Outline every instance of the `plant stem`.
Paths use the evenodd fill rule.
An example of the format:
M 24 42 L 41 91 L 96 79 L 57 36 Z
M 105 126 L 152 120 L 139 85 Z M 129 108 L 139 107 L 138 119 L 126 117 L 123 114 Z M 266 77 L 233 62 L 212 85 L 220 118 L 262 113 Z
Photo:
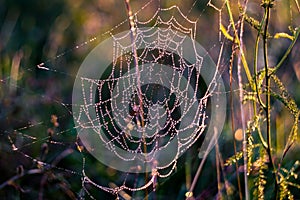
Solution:
M 229 71 L 230 77 L 230 101 L 231 119 L 231 125 L 233 140 L 233 145 L 235 158 L 237 161 L 237 152 L 235 136 L 234 116 L 234 109 L 233 94 L 232 79 L 233 79 L 232 75 L 233 67 L 233 63 L 234 51 L 235 51 L 233 47 L 232 49 L 232 53 L 230 61 Z M 240 200 L 242 200 L 242 193 L 240 180 L 239 171 L 239 166 L 238 162 L 235 162 L 236 173 L 238 185 L 239 195 Z
M 269 156 L 269 160 L 272 165 L 273 165 L 272 157 L 271 152 L 271 134 L 270 115 L 270 81 L 268 65 L 268 55 L 267 38 L 266 33 L 268 29 L 268 24 L 270 15 L 270 11 L 268 7 L 266 7 L 265 10 L 266 21 L 265 24 L 263 38 L 263 47 L 264 65 L 265 70 L 266 86 L 266 105 L 264 108 L 266 113 L 267 123 L 267 152 Z
M 248 79 L 251 88 L 254 88 L 253 81 L 248 65 L 246 59 L 243 49 L 241 40 L 243 35 L 243 14 L 241 20 L 240 37 L 238 34 L 237 30 L 236 30 L 234 21 L 229 1 L 227 0 L 225 3 L 229 15 L 231 26 L 233 30 L 234 34 L 234 41 L 237 45 L 239 49 L 238 60 L 238 77 L 239 93 L 240 107 L 241 113 L 242 127 L 244 139 L 243 138 L 244 169 L 244 177 L 245 199 L 248 200 L 249 198 L 248 179 L 247 170 L 248 172 L 247 165 L 247 160 L 248 162 L 247 153 L 247 144 L 246 129 L 245 120 L 244 109 L 242 104 L 243 100 L 243 91 L 244 93 L 243 87 L 241 69 L 241 64 L 242 64 Z M 245 7 L 246 9 L 246 6 L 247 0 L 245 3 Z M 245 9 L 244 10 L 245 13 Z
M 220 167 L 219 151 L 219 148 L 218 143 L 216 143 L 215 148 L 216 165 L 217 177 L 217 186 L 218 190 L 217 199 L 221 199 L 222 197 L 222 192 L 221 194 L 222 187 L 221 182 Z
M 267 121 L 267 129 L 266 127 L 267 135 L 267 151 L 269 159 L 269 163 L 270 163 L 269 167 L 273 168 L 274 172 L 275 184 L 275 191 L 277 197 L 278 183 L 278 182 L 276 174 L 276 170 L 275 166 L 273 162 L 271 148 L 272 150 L 271 130 L 271 113 L 270 98 L 271 94 L 270 87 L 270 76 L 269 72 L 268 55 L 267 35 L 269 22 L 270 16 L 270 10 L 271 6 L 269 1 L 269 4 L 265 6 L 265 23 L 263 37 L 263 46 L 264 66 L 265 70 L 266 88 L 266 104 L 265 109 Z
M 132 12 L 130 4 L 130 0 L 125 0 L 125 3 L 128 14 L 129 21 L 129 25 L 131 33 L 130 36 L 131 36 L 132 48 L 134 65 L 136 74 L 137 90 L 139 102 L 139 107 L 137 115 L 139 115 L 141 120 L 140 123 L 141 128 L 145 127 L 144 120 L 143 101 L 141 86 L 140 79 L 140 72 L 138 62 L 138 58 L 137 49 L 135 44 L 136 38 L 136 29 L 134 21 L 134 17 Z M 144 130 L 143 132 L 142 138 L 143 140 L 143 151 L 145 155 L 145 160 L 147 163 L 147 149 L 145 135 Z M 146 187 L 145 192 L 146 200 L 148 199 L 148 190 Z M 148 174 L 146 171 L 145 176 L 145 182 L 147 182 L 148 178 Z
M 257 63 L 258 53 L 259 41 L 261 33 L 261 30 L 265 23 L 266 15 L 266 13 L 265 12 L 262 20 L 260 24 L 260 28 L 259 28 L 255 43 L 254 62 L 254 66 L 255 80 L 254 78 L 255 82 L 255 93 L 256 91 L 258 101 L 261 107 L 262 106 L 264 108 L 266 107 L 262 100 L 261 101 L 260 92 L 260 88 L 258 88 L 258 84 L 257 80 L 258 76 L 257 69 Z
M 264 26 L 266 19 L 266 13 L 264 13 L 264 15 L 259 27 L 255 43 L 254 58 L 254 74 L 255 88 L 254 93 L 255 91 L 258 101 L 259 105 L 264 109 L 266 108 L 266 106 L 263 102 L 261 98 L 260 93 L 261 85 L 260 88 L 257 81 L 258 77 L 257 62 L 258 54 L 259 42 L 261 34 L 262 27 Z M 262 135 L 262 134 L 260 129 L 258 125 L 257 129 L 259 138 L 264 148 L 267 150 L 268 146 L 267 143 Z M 254 102 L 254 116 L 257 116 L 256 112 L 256 102 Z
M 254 87 L 253 82 L 253 81 L 250 70 L 249 69 L 247 61 L 245 56 L 244 51 L 241 47 L 241 43 L 239 38 L 237 30 L 236 30 L 234 21 L 232 13 L 230 4 L 228 0 L 226 0 L 225 4 L 228 12 L 229 16 L 230 23 L 234 33 L 234 41 L 237 45 L 239 49 L 241 61 L 243 65 L 243 67 L 245 71 L 248 81 L 252 89 Z
M 136 37 L 136 29 L 135 24 L 133 19 L 133 15 L 129 2 L 131 1 L 129 0 L 125 0 L 126 7 L 128 12 L 129 21 L 129 25 L 131 33 L 130 35 L 131 37 L 132 47 L 133 55 L 133 59 L 136 72 L 137 86 L 139 102 L 140 109 L 139 110 L 141 119 L 142 127 L 143 127 L 144 120 L 143 119 L 143 110 L 142 103 L 143 105 L 142 98 L 142 94 L 140 80 L 140 74 L 138 62 L 138 56 L 136 47 L 135 43 Z

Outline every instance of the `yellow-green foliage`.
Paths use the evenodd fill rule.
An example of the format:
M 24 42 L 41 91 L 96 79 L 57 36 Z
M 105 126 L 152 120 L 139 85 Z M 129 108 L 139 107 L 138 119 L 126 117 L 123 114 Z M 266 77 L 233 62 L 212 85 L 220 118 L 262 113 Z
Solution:
M 247 75 L 248 83 L 244 79 L 243 88 L 238 88 L 243 91 L 242 104 L 249 106 L 250 104 L 253 114 L 246 120 L 247 128 L 247 145 L 246 150 L 238 152 L 227 160 L 225 165 L 231 165 L 243 158 L 243 153 L 247 153 L 247 174 L 249 179 L 253 180 L 255 188 L 250 188 L 255 199 L 265 199 L 267 191 L 273 195 L 271 198 L 284 199 L 295 199 L 290 188 L 293 187 L 300 189 L 300 185 L 295 181 L 298 177 L 296 170 L 299 166 L 299 161 L 296 161 L 292 168 L 287 170 L 284 165 L 283 160 L 293 145 L 297 142 L 299 119 L 300 112 L 295 100 L 289 93 L 277 73 L 278 69 L 283 66 L 298 38 L 299 34 L 299 27 L 294 29 L 292 24 L 288 26 L 290 33 L 285 32 L 271 33 L 275 30 L 268 29 L 271 19 L 274 15 L 271 14 L 276 6 L 276 1 L 272 0 L 262 0 L 261 3 L 263 14 L 259 20 L 258 15 L 254 17 L 247 13 L 242 5 L 239 5 L 240 16 L 234 21 L 233 11 L 230 6 L 226 4 L 230 23 L 232 29 L 226 29 L 222 23 L 220 29 L 226 39 L 230 40 L 233 44 L 238 47 L 235 54 L 241 61 L 244 72 Z M 286 134 L 288 138 L 283 149 L 278 150 L 272 141 L 275 134 L 274 130 L 274 114 L 273 101 L 278 100 L 288 111 L 293 118 L 293 124 L 290 130 L 286 130 Z M 282 55 L 278 63 L 273 66 L 269 65 L 268 45 L 276 39 L 282 38 L 289 39 L 290 45 Z M 256 46 L 253 50 L 244 45 L 244 49 L 240 49 L 243 38 L 239 38 L 237 33 L 243 31 L 237 28 L 244 23 L 257 34 L 256 42 Z M 246 64 L 243 53 L 239 54 L 238 51 L 243 51 L 245 50 L 255 52 L 253 60 L 247 60 Z M 251 78 L 249 78 L 249 65 L 254 60 L 254 69 L 251 73 Z M 295 3 L 300 12 L 298 1 L 290 1 L 289 4 Z M 261 46 L 263 51 L 260 55 L 257 52 Z M 262 60 L 261 65 L 256 61 Z M 255 151 L 258 146 L 259 152 Z M 233 24 L 239 24 L 234 27 Z
M 254 197 L 255 195 L 257 199 L 262 200 L 263 200 L 265 195 L 264 196 L 265 190 L 265 186 L 267 182 L 267 178 L 265 175 L 265 173 L 268 168 L 267 164 L 268 160 L 267 155 L 265 151 L 266 150 L 262 150 L 260 154 L 260 157 L 253 163 L 254 167 L 258 168 L 258 175 L 255 181 L 255 184 L 256 188 L 254 191 Z

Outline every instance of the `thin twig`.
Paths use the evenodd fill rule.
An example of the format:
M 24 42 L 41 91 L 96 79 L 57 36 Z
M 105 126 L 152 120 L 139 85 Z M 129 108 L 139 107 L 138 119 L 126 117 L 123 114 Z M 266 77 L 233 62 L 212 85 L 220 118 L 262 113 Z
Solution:
M 261 30 L 265 23 L 265 17 L 263 17 L 261 22 L 260 23 L 260 24 L 256 38 L 254 52 L 254 71 L 255 91 L 258 101 L 259 105 L 263 108 L 267 107 L 266 106 L 263 102 L 260 96 L 260 90 L 258 87 L 258 81 L 257 83 L 258 76 L 257 63 L 258 55 L 258 51 L 259 45 L 260 35 L 263 34 Z M 258 128 L 258 135 L 261 142 L 264 148 L 267 150 L 267 143 L 264 138 L 259 127 Z M 253 103 L 254 109 L 254 116 L 257 116 L 256 111 L 257 113 L 256 106 L 256 102 Z
M 193 180 L 190 188 L 188 192 L 187 193 L 186 198 L 187 196 L 186 200 L 192 200 L 194 199 L 193 194 L 193 192 L 200 176 L 200 174 L 207 158 L 210 151 L 206 150 L 200 163 L 196 173 Z M 217 138 L 217 128 L 214 127 L 214 131 L 213 138 L 211 138 L 211 140 L 207 148 L 207 149 L 211 149 L 216 142 Z
M 218 141 L 215 146 L 215 152 L 216 162 L 217 178 L 218 192 L 217 199 L 222 199 L 222 195 L 221 191 L 222 187 L 221 181 L 220 166 L 221 166 L 220 163 L 219 154 L 220 154 L 219 150 Z
M 233 77 L 232 75 L 233 67 L 233 63 L 235 51 L 235 49 L 236 48 L 232 48 L 232 52 L 230 60 L 229 72 L 230 78 L 230 107 L 231 113 L 230 111 L 231 121 L 231 125 L 233 140 L 233 144 L 235 160 L 237 160 L 237 146 L 234 133 L 235 135 L 234 117 L 234 109 L 233 94 L 233 90 L 232 81 Z M 240 200 L 242 200 L 242 192 L 239 174 L 239 166 L 238 162 L 235 162 L 236 173 L 238 185 L 239 195 Z M 234 47 L 234 45 L 232 46 Z
M 138 62 L 138 57 L 137 50 L 135 42 L 136 42 L 136 34 L 137 36 L 136 30 L 133 13 L 132 12 L 130 4 L 130 0 L 125 0 L 125 3 L 128 14 L 130 31 L 131 31 L 130 34 L 131 39 L 134 63 L 136 75 L 137 91 L 138 89 L 139 106 L 138 113 L 140 117 L 141 121 L 141 128 L 145 127 L 144 120 L 143 101 L 141 86 L 140 79 L 140 72 Z M 142 136 L 143 140 L 143 150 L 146 157 L 147 152 L 146 139 L 144 131 Z M 147 187 L 145 191 L 146 200 L 148 199 L 148 192 Z M 148 174 L 146 171 L 145 176 L 145 183 L 148 179 Z M 147 159 L 147 157 L 144 158 Z
M 268 55 L 267 38 L 266 33 L 268 30 L 268 26 L 270 15 L 270 9 L 271 8 L 267 7 L 265 9 L 266 22 L 265 23 L 263 39 L 263 45 L 264 65 L 265 70 L 266 86 L 266 90 L 267 88 L 266 95 L 266 103 L 265 109 L 267 121 L 267 147 L 268 145 L 267 151 L 271 165 L 274 166 L 272 159 L 271 150 L 272 145 L 271 136 L 271 125 L 270 100 L 270 79 L 269 72 Z
M 135 43 L 136 39 L 137 32 L 136 34 L 136 29 L 134 21 L 134 17 L 132 12 L 130 4 L 130 0 L 125 0 L 125 4 L 128 12 L 129 21 L 130 33 L 131 41 L 132 45 L 133 59 L 136 72 L 136 78 L 139 102 L 139 112 L 141 120 L 141 124 L 143 128 L 144 124 L 144 122 L 143 115 L 144 115 L 143 110 L 143 102 L 141 86 L 140 79 L 140 72 L 138 62 L 138 56 L 136 47 Z
M 264 6 L 265 8 L 265 18 L 266 16 L 265 22 L 263 38 L 263 46 L 264 66 L 265 70 L 266 88 L 267 89 L 266 94 L 266 105 L 265 109 L 267 121 L 267 128 L 266 126 L 267 134 L 267 151 L 269 159 L 270 165 L 273 168 L 274 172 L 273 171 L 275 182 L 275 188 L 276 198 L 278 194 L 278 180 L 275 166 L 272 158 L 272 154 L 271 150 L 272 148 L 271 131 L 271 113 L 270 98 L 271 94 L 270 87 L 270 76 L 269 72 L 268 55 L 268 47 L 267 34 L 270 16 L 271 1 L 268 4 Z
M 15 181 L 21 178 L 26 175 L 39 174 L 43 173 L 44 170 L 42 169 L 36 168 L 38 169 L 31 169 L 27 171 L 23 172 L 25 173 L 18 174 L 12 177 L 0 185 L 0 190 L 4 188 L 5 186 L 10 185 Z
M 238 79 L 239 91 L 240 107 L 241 113 L 242 127 L 244 139 L 243 141 L 244 161 L 244 177 L 245 199 L 248 200 L 249 198 L 248 183 L 247 170 L 247 146 L 246 129 L 244 111 L 242 103 L 243 101 L 243 94 L 244 90 L 243 89 L 243 85 L 241 71 L 242 64 L 247 76 L 249 82 L 251 87 L 253 88 L 253 81 L 243 50 L 243 45 L 241 41 L 243 32 L 243 27 L 242 25 L 243 19 L 242 17 L 240 31 L 240 37 L 238 34 L 237 30 L 236 30 L 234 21 L 230 4 L 228 0 L 224 3 L 226 3 L 227 12 L 228 12 L 230 20 L 231 26 L 234 32 L 234 40 L 237 44 L 239 49 L 238 62 Z M 246 9 L 247 1 L 245 1 L 244 10 L 245 11 Z

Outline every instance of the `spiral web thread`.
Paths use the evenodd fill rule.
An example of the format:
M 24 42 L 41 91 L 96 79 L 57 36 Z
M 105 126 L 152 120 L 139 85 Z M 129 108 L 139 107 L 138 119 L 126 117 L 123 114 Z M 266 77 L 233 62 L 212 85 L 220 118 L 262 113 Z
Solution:
M 204 57 L 197 56 L 197 62 L 192 64 L 183 59 L 183 50 L 180 45 L 186 36 L 195 40 L 196 34 L 196 21 L 191 20 L 186 17 L 196 4 L 196 0 L 186 15 L 182 13 L 178 6 L 172 6 L 168 8 L 162 8 L 158 7 L 154 15 L 148 21 L 138 21 L 138 15 L 154 1 L 151 0 L 134 14 L 134 24 L 138 28 L 136 40 L 148 47 L 141 50 L 138 58 L 141 74 L 151 77 L 151 70 L 155 66 L 166 65 L 174 72 L 164 76 L 165 70 L 155 72 L 159 79 L 155 79 L 157 86 L 161 83 L 168 84 L 170 88 L 159 87 L 159 92 L 163 95 L 159 97 L 154 93 L 156 103 L 152 103 L 151 92 L 155 91 L 155 84 L 143 87 L 143 104 L 148 111 L 143 128 L 140 123 L 141 119 L 138 114 L 139 109 L 133 98 L 137 92 L 136 84 L 139 80 L 142 86 L 145 79 L 135 80 L 135 73 L 130 69 L 134 58 L 131 52 L 132 44 L 122 44 L 123 39 L 127 36 L 117 38 L 111 33 L 127 22 L 127 19 L 115 26 L 109 31 L 102 34 L 101 36 L 109 34 L 114 38 L 112 70 L 109 76 L 98 79 L 91 79 L 87 77 L 82 77 L 82 95 L 84 99 L 84 105 L 74 105 L 55 100 L 52 101 L 66 108 L 74 117 L 80 125 L 53 133 L 53 136 L 59 136 L 65 133 L 71 133 L 76 127 L 78 135 L 87 130 L 92 130 L 97 133 L 98 139 L 106 143 L 105 148 L 117 157 L 129 162 L 135 156 L 143 163 L 151 165 L 147 170 L 151 172 L 148 178 L 141 184 L 126 185 L 133 173 L 138 173 L 141 166 L 134 166 L 122 177 L 125 181 L 119 186 L 113 185 L 105 186 L 94 180 L 87 172 L 87 163 L 82 144 L 78 140 L 74 143 L 82 154 L 83 162 L 81 172 L 68 167 L 57 167 L 57 163 L 66 156 L 75 152 L 70 148 L 66 148 L 58 158 L 52 163 L 39 158 L 23 150 L 40 142 L 47 141 L 51 144 L 64 147 L 69 145 L 63 141 L 52 140 L 52 135 L 45 137 L 25 132 L 39 126 L 46 126 L 44 121 L 29 123 L 28 125 L 15 130 L 14 133 L 20 136 L 24 141 L 20 147 L 8 133 L 7 137 L 13 150 L 35 163 L 39 169 L 28 170 L 27 174 L 42 173 L 44 169 L 51 169 L 81 177 L 83 190 L 77 195 L 84 197 L 85 193 L 93 199 L 93 194 L 89 191 L 91 185 L 106 192 L 119 196 L 124 190 L 135 192 L 147 189 L 152 186 L 154 191 L 159 177 L 164 178 L 169 177 L 175 169 L 179 155 L 189 148 L 202 134 L 206 126 L 206 104 L 214 88 L 213 80 L 204 91 L 199 91 L 196 86 L 193 94 L 186 88 L 182 88 L 179 80 L 186 79 L 183 85 L 196 85 L 200 82 L 201 66 Z M 185 126 L 181 129 L 176 129 L 176 127 L 195 105 L 199 105 L 196 110 L 195 118 L 190 119 L 190 124 L 198 127 L 194 133 L 181 138 L 177 143 L 177 148 L 175 153 L 168 163 L 157 163 L 157 151 L 166 149 L 172 140 L 179 134 L 189 130 L 189 126 Z M 68 76 L 72 76 L 50 66 L 49 64 L 77 49 L 96 41 L 95 37 L 38 65 L 39 69 Z M 98 102 L 91 101 L 96 92 L 108 87 L 107 91 L 111 98 L 101 101 L 102 93 L 98 93 Z M 90 118 L 90 123 L 81 123 L 82 116 L 89 116 L 90 109 L 97 110 L 97 118 Z M 134 155 L 130 158 L 124 158 L 115 150 L 114 145 Z M 107 108 L 108 103 L 117 108 L 113 115 L 109 112 L 105 113 L 100 108 Z M 104 125 L 100 117 L 105 117 L 107 122 L 115 126 L 113 132 Z M 80 106 L 80 113 L 73 113 L 69 110 L 69 106 Z M 123 95 L 126 100 L 124 104 L 119 105 L 117 94 Z M 117 82 L 121 82 L 123 90 L 119 92 Z M 156 40 L 152 40 L 151 31 L 155 33 Z M 67 117 L 67 114 L 59 116 L 59 120 Z M 105 139 L 101 134 L 100 130 L 105 130 Z M 171 13 L 170 17 L 166 20 L 164 15 Z M 88 85 L 90 90 L 84 90 L 84 85 Z M 0 187 L 2 188 L 10 182 L 4 182 Z M 147 31 L 139 28 L 148 26 Z M 155 27 L 163 29 L 154 32 Z M 169 117 L 174 112 L 175 119 Z M 141 156 L 146 150 L 147 156 Z M 171 101 L 173 106 L 166 106 Z M 157 135 L 157 130 L 164 130 Z M 163 120 L 169 123 L 158 123 Z M 166 51 L 167 46 L 172 52 Z M 131 109 L 131 114 L 128 110 L 128 105 Z M 136 134 L 130 134 L 133 130 Z M 20 177 L 16 175 L 12 179 Z M 180 115 L 176 115 L 179 110 Z
M 163 178 L 168 177 L 175 170 L 178 157 L 190 147 L 201 135 L 205 129 L 207 116 L 205 111 L 208 99 L 214 89 L 213 80 L 207 87 L 206 91 L 199 91 L 198 85 L 201 81 L 201 66 L 204 58 L 198 55 L 195 49 L 193 50 L 196 58 L 196 63 L 189 63 L 184 58 L 184 50 L 182 46 L 184 39 L 188 36 L 195 40 L 196 22 L 186 18 L 176 5 L 166 9 L 159 8 L 152 18 L 144 22 L 140 22 L 135 14 L 134 22 L 137 28 L 135 42 L 127 43 L 122 41 L 128 37 L 128 33 L 121 37 L 112 36 L 114 41 L 113 46 L 113 59 L 111 68 L 108 73 L 99 79 L 81 78 L 82 94 L 84 105 L 80 105 L 80 111 L 76 120 L 82 132 L 91 131 L 97 134 L 99 140 L 105 145 L 105 149 L 113 154 L 124 162 L 130 162 L 137 159 L 140 165 L 134 165 L 127 169 L 129 173 L 139 172 L 144 164 L 147 171 L 151 171 L 151 176 L 146 180 L 144 185 L 135 188 L 126 186 L 126 179 L 123 185 L 112 188 L 99 185 L 85 175 L 83 179 L 83 188 L 87 183 L 110 193 L 117 194 L 124 190 L 135 191 L 144 190 L 150 186 L 155 186 L 158 177 Z M 173 15 L 167 20 L 162 19 L 159 15 L 175 10 L 190 26 L 182 26 Z M 136 71 L 132 70 L 135 57 L 131 49 L 135 44 L 137 49 L 141 49 L 138 53 L 139 72 L 143 75 L 139 81 L 136 76 Z M 172 154 L 168 161 L 162 163 L 159 157 L 160 151 L 166 151 L 171 150 L 169 146 L 172 140 L 176 140 L 176 149 L 172 147 L 170 154 Z M 168 65 L 172 73 L 166 74 L 163 65 Z M 91 118 L 90 111 L 96 109 L 96 119 Z M 88 124 L 81 122 L 81 117 L 90 119 Z M 141 85 L 142 97 L 138 96 L 138 85 Z M 139 97 L 143 100 L 142 109 L 138 103 Z M 122 154 L 118 149 L 128 152 L 130 156 Z M 92 95 L 96 95 L 96 104 Z M 169 88 L 160 86 L 166 84 Z M 190 114 L 192 109 L 195 114 Z M 144 29 L 139 27 L 149 27 Z M 191 92 L 191 84 L 193 91 Z

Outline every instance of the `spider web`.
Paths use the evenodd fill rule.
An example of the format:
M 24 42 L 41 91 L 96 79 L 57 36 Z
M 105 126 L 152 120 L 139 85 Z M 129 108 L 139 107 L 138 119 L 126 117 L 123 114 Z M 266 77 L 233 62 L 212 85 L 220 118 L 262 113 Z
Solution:
M 62 106 L 74 117 L 75 127 L 65 128 L 60 132 L 58 128 L 58 121 L 63 119 L 66 115 L 51 116 L 50 126 L 43 121 L 36 122 L 15 130 L 13 134 L 8 134 L 7 137 L 14 151 L 36 163 L 38 171 L 28 171 L 27 174 L 33 174 L 45 170 L 50 169 L 77 176 L 81 179 L 82 187 L 78 196 L 83 197 L 86 193 L 90 198 L 94 198 L 91 190 L 91 186 L 117 196 L 126 196 L 125 191 L 133 193 L 151 188 L 155 191 L 158 178 L 165 178 L 170 176 L 176 168 L 179 157 L 196 142 L 203 133 L 209 121 L 209 116 L 206 112 L 209 98 L 216 89 L 217 70 L 211 76 L 212 81 L 207 85 L 203 85 L 202 68 L 203 64 L 208 62 L 209 57 L 205 50 L 198 53 L 194 43 L 196 36 L 196 22 L 187 18 L 177 6 L 172 6 L 168 8 L 158 8 L 154 15 L 147 21 L 140 21 L 137 14 L 151 3 L 148 3 L 139 11 L 134 14 L 134 22 L 137 29 L 135 43 L 130 36 L 130 32 L 116 35 L 111 34 L 112 42 L 112 61 L 109 67 L 104 70 L 100 78 L 79 73 L 75 78 L 81 82 L 78 95 L 81 101 L 67 105 L 59 100 L 55 101 Z M 118 186 L 111 183 L 106 185 L 97 180 L 91 170 L 93 159 L 90 154 L 108 166 L 107 170 L 114 174 L 111 178 L 115 178 L 117 174 L 124 182 Z M 61 146 L 63 150 L 53 162 L 49 162 L 43 158 L 43 155 L 37 156 L 26 152 L 26 147 L 43 143 L 41 150 L 42 154 L 47 151 L 47 145 Z M 77 170 L 78 163 L 73 167 L 58 167 L 58 163 L 74 152 L 82 156 L 82 171 Z M 69 141 L 60 137 L 65 133 L 72 133 L 77 130 L 76 141 L 71 148 L 65 148 Z M 38 125 L 49 127 L 47 137 L 40 138 L 40 135 L 29 133 Z M 47 66 L 44 62 L 37 67 L 47 71 L 60 72 Z M 136 58 L 132 50 L 134 45 L 137 50 L 137 55 L 139 78 L 134 62 Z M 182 47 L 187 38 L 191 38 L 190 49 Z M 185 58 L 187 54 L 192 54 L 195 58 L 194 63 Z M 93 38 L 82 45 L 77 45 L 76 49 L 97 39 Z M 110 153 L 101 156 L 104 161 L 98 158 L 103 151 Z M 54 58 L 56 59 L 65 55 L 64 53 Z M 116 30 L 124 22 L 113 28 Z M 119 159 L 119 161 L 112 160 L 112 154 L 114 159 Z M 115 169 L 123 171 L 116 173 Z M 122 162 L 122 168 L 118 165 Z M 18 141 L 21 137 L 22 142 Z M 139 182 L 135 180 L 144 180 Z
M 193 54 L 194 60 L 190 63 L 185 60 L 185 54 L 192 52 L 186 48 L 194 47 L 193 42 L 183 45 L 186 39 L 185 33 L 195 37 L 195 22 L 191 21 L 184 17 L 178 7 L 174 6 L 167 9 L 159 9 L 149 21 L 141 22 L 136 18 L 134 22 L 136 27 L 146 26 L 153 21 L 154 25 L 149 28 L 137 28 L 136 36 L 134 43 L 130 39 L 131 32 L 127 32 L 124 36 L 112 36 L 113 51 L 113 61 L 110 69 L 106 69 L 101 78 L 94 77 L 95 72 L 89 68 L 93 63 L 97 63 L 97 68 L 107 65 L 92 59 L 94 55 L 102 55 L 106 58 L 111 58 L 111 55 L 107 55 L 102 51 L 92 52 L 92 58 L 88 56 L 82 65 L 79 73 L 78 88 L 75 80 L 73 99 L 79 99 L 79 103 L 75 101 L 73 105 L 80 105 L 80 108 L 73 106 L 73 112 L 78 113 L 76 120 L 79 128 L 79 136 L 85 146 L 94 156 L 105 164 L 116 169 L 127 172 L 135 172 L 137 168 L 139 172 L 152 172 L 151 177 L 146 184 L 138 189 L 143 189 L 154 183 L 156 177 L 168 177 L 175 169 L 178 157 L 190 147 L 201 135 L 205 129 L 207 116 L 205 112 L 208 97 L 211 95 L 209 91 L 198 88 L 201 78 L 200 74 L 204 57 L 200 56 L 195 48 Z M 179 24 L 173 16 L 166 22 L 157 14 L 176 9 L 194 28 L 186 28 Z M 135 56 L 131 49 L 139 49 L 137 60 L 139 66 L 138 75 L 134 65 Z M 113 192 L 117 190 L 137 190 L 124 185 L 113 189 L 104 188 Z M 80 89 L 82 94 L 78 96 Z M 106 52 L 108 48 L 103 48 Z M 213 91 L 214 87 L 209 89 Z

